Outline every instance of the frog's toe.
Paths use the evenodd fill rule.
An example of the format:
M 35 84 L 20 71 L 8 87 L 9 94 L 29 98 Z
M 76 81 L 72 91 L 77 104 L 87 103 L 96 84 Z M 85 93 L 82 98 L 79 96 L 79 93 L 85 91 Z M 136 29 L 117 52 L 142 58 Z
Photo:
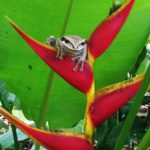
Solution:
M 63 55 L 60 55 L 59 58 L 61 60 L 65 59 L 64 58 Z
M 73 70 L 75 73 L 77 71 L 77 67 L 74 67 Z
M 73 63 L 76 59 L 75 58 L 71 58 L 71 60 Z
M 80 68 L 79 71 L 82 72 L 83 72 L 83 68 Z
M 57 53 L 56 58 L 59 58 L 59 55 Z

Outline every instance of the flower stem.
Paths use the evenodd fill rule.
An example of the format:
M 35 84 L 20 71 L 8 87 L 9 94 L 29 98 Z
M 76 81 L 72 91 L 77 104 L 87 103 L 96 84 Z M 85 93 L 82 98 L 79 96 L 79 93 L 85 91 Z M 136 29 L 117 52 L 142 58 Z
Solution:
M 38 121 L 37 127 L 40 128 L 43 126 L 44 127 L 45 127 L 46 121 L 45 119 L 48 108 L 49 96 L 51 92 L 52 83 L 54 75 L 54 73 L 51 69 L 51 72 L 50 72 L 47 84 L 47 86 L 44 99 L 42 104 L 39 116 Z M 35 145 L 35 150 L 39 150 L 40 149 L 40 145 L 38 144 Z
M 16 130 L 16 128 L 12 123 L 12 130 L 14 142 L 15 148 L 15 150 L 19 150 L 19 144 Z
M 90 108 L 92 103 L 93 103 L 95 96 L 95 83 L 93 79 L 93 84 L 92 84 L 90 89 L 86 95 L 87 100 L 86 109 L 85 115 L 84 130 L 84 134 L 89 135 L 87 136 L 92 137 L 94 130 L 95 127 L 93 125 L 90 114 L 89 111 L 90 113 Z
M 40 128 L 43 126 L 45 126 L 46 120 L 45 122 L 45 118 L 48 108 L 48 106 L 49 96 L 51 92 L 52 83 L 54 76 L 54 72 L 55 71 L 51 70 L 48 81 L 46 90 L 45 95 L 45 99 L 44 97 L 43 103 L 41 107 L 41 109 L 38 121 L 37 127 Z M 67 27 L 70 15 L 70 13 L 72 8 L 73 0 L 69 0 L 68 5 L 64 19 L 62 27 L 60 34 L 60 36 L 64 35 Z M 41 147 L 37 144 L 36 143 L 35 150 L 39 150 L 40 148 Z
M 45 119 L 48 108 L 49 96 L 51 91 L 52 83 L 54 75 L 54 73 L 51 69 L 51 72 L 50 72 L 47 84 L 47 86 L 43 102 L 41 108 L 40 115 L 39 115 L 37 127 L 40 128 L 43 126 L 44 128 L 46 121 Z

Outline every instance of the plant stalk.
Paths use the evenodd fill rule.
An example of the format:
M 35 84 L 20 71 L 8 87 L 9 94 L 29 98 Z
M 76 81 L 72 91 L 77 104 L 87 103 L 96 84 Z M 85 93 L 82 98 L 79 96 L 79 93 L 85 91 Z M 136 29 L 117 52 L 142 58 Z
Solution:
M 141 141 L 137 149 L 138 150 L 146 150 L 147 149 L 148 150 L 150 147 L 149 148 L 150 144 L 150 127 L 148 130 Z
M 44 127 L 46 122 L 45 119 L 48 108 L 49 97 L 52 86 L 53 76 L 54 78 L 54 73 L 51 69 L 51 72 L 50 72 L 48 80 L 45 94 L 43 102 L 41 108 L 39 118 L 38 117 L 38 122 L 37 127 L 40 128 L 43 126 Z
M 139 108 L 142 103 L 143 98 L 146 91 L 150 83 L 150 65 L 149 65 L 145 74 L 144 80 L 143 81 L 140 87 L 139 91 L 135 97 L 134 98 L 134 104 L 133 104 L 129 113 L 123 127 L 121 132 L 118 138 L 118 140 L 115 146 L 114 150 L 121 150 L 127 138 L 129 132 L 135 119 L 137 113 Z
M 14 142 L 15 148 L 15 150 L 19 150 L 19 144 L 16 130 L 16 128 L 12 123 L 12 130 Z
M 45 99 L 44 97 L 43 103 L 41 107 L 41 109 L 38 121 L 37 127 L 40 128 L 41 128 L 43 124 L 44 127 L 46 122 L 45 119 L 48 108 L 48 106 L 49 96 L 51 92 L 52 84 L 54 76 L 54 72 L 55 71 L 51 70 L 48 81 L 46 90 L 45 95 Z M 64 35 L 67 27 L 71 11 L 73 2 L 73 0 L 69 0 L 68 5 L 64 19 L 61 31 L 60 33 L 60 37 Z M 39 144 L 36 144 L 35 146 L 35 150 L 39 150 L 40 148 Z
M 42 126 L 45 127 L 46 122 L 45 117 L 46 119 L 46 114 L 48 109 L 49 97 L 51 92 L 52 84 L 54 76 L 54 72 L 55 71 L 51 70 L 49 75 L 46 89 L 44 98 L 41 108 L 38 120 L 37 127 L 37 128 L 41 128 Z M 35 148 L 35 150 L 39 150 L 40 149 L 40 145 L 36 143 Z
M 90 107 L 93 101 L 94 101 L 95 91 L 95 86 L 94 81 L 93 79 L 93 84 L 90 89 L 86 96 L 87 100 L 86 109 L 85 113 L 85 117 L 83 118 L 85 118 L 84 125 L 84 134 L 89 135 L 87 136 L 92 137 L 94 130 L 95 127 L 94 126 L 92 122 L 91 117 L 89 114 Z
M 12 124 L 11 128 L 12 126 L 12 131 L 14 142 L 15 150 L 19 150 L 19 144 L 17 135 L 16 128 L 12 123 L 11 126 Z M 8 112 L 12 114 L 12 112 L 11 108 L 10 108 L 8 103 L 3 99 L 1 95 L 0 96 L 1 99 L 0 100 L 2 104 L 2 107 L 8 111 Z
M 144 60 L 146 56 L 147 53 L 146 46 L 145 46 L 140 54 L 137 59 L 136 62 L 131 70 L 130 69 L 130 74 L 133 76 L 135 76 L 137 71 L 139 68 L 141 64 Z

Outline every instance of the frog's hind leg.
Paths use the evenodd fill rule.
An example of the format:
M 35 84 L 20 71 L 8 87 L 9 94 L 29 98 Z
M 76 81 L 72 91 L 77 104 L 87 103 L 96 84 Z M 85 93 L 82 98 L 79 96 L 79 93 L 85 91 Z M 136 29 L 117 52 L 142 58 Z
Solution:
M 47 45 L 51 45 L 49 46 L 55 47 L 56 43 L 56 38 L 53 36 L 49 36 L 45 43 Z

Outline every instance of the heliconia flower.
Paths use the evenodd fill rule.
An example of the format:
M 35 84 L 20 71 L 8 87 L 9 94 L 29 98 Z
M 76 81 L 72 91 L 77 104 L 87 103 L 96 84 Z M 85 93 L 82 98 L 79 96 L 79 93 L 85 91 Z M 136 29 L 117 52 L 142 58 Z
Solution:
M 73 71 L 73 68 L 75 64 L 74 61 L 73 63 L 69 57 L 69 56 L 62 60 L 60 60 L 57 58 L 56 57 L 56 50 L 54 47 L 48 46 L 44 44 L 39 42 L 28 35 L 24 32 L 12 21 L 7 17 L 10 23 L 15 29 L 30 46 L 50 67 L 62 77 L 73 86 L 81 91 L 85 93 L 87 93 L 91 86 L 93 82 L 93 73 L 92 68 L 87 61 L 86 64 L 85 62 L 83 72 L 77 71 Z
M 135 1 L 136 0 L 127 0 L 120 8 L 107 18 L 98 26 L 92 34 L 89 40 L 89 52 L 91 56 L 92 54 L 93 59 L 95 59 L 101 55 L 110 45 L 113 41 L 114 39 L 117 35 L 125 22 L 130 12 Z
M 93 64 L 97 57 L 98 57 L 108 48 L 115 38 L 119 32 L 126 20 L 130 12 L 135 1 L 136 0 L 127 0 L 118 10 L 113 13 L 102 22 L 95 30 L 90 37 L 88 43 L 88 59 L 90 64 Z M 95 91 L 93 93 L 93 90 L 94 82 L 91 87 L 87 93 L 87 102 L 85 118 L 84 133 L 85 133 L 91 137 L 94 131 L 94 127 L 92 122 L 91 117 L 89 114 L 90 109 L 90 105 L 93 104 Z
M 97 126 L 106 120 L 111 116 L 119 109 L 123 106 L 136 95 L 143 79 L 144 75 L 142 73 L 142 75 L 135 77 L 132 82 L 128 82 L 126 81 L 111 85 L 103 88 L 97 91 L 96 92 L 95 99 L 93 103 L 91 105 L 88 114 L 89 112 L 89 116 L 90 116 L 94 126 L 95 127 Z
M 76 88 L 82 92 L 86 94 L 87 100 L 87 104 L 86 108 L 85 119 L 84 134 L 68 132 L 64 131 L 49 131 L 49 132 L 28 126 L 14 117 L 6 111 L 0 107 L 0 112 L 9 120 L 34 140 L 48 149 L 57 150 L 93 150 L 91 139 L 95 127 L 104 121 L 136 94 L 141 83 L 142 77 L 135 78 L 133 82 L 129 83 L 124 82 L 110 86 L 96 92 L 96 97 L 95 94 L 95 89 L 93 71 L 93 64 L 96 58 L 100 56 L 110 45 L 117 35 L 125 22 L 130 12 L 135 0 L 127 0 L 117 11 L 113 13 L 102 22 L 95 30 L 90 37 L 88 43 L 88 55 L 87 59 L 85 63 L 83 72 L 78 71 L 74 72 L 73 69 L 75 63 L 71 61 L 70 56 L 65 57 L 63 60 L 59 60 L 56 56 L 57 51 L 54 47 L 48 46 L 38 41 L 31 37 L 22 30 L 11 20 L 7 17 L 8 20 L 12 26 L 21 36 L 34 51 L 57 73 L 69 83 Z M 109 109 L 106 107 L 109 106 Z
M 65 60 L 59 60 L 56 56 L 56 49 L 53 47 L 44 45 L 44 44 L 34 39 L 27 34 L 23 31 L 12 21 L 7 17 L 10 23 L 28 44 L 50 67 L 62 77 L 73 86 L 81 91 L 86 94 L 90 91 L 91 91 L 90 88 L 92 88 L 94 80 L 93 73 L 93 63 L 95 58 L 96 58 L 103 52 L 107 49 L 120 30 L 124 23 L 130 11 L 135 0 L 126 0 L 128 1 L 124 4 L 122 6 L 119 10 L 115 12 L 110 16 L 96 28 L 96 29 L 92 34 L 89 40 L 88 45 L 88 50 L 89 50 L 88 54 L 88 58 L 84 65 L 84 69 L 83 72 L 78 72 L 80 71 L 74 72 L 73 69 L 75 63 L 71 61 L 69 57 L 64 59 Z
M 28 125 L 19 120 L 15 117 L 2 108 L 0 106 L 0 113 L 4 115 L 7 119 L 19 128 L 26 134 L 35 141 L 41 145 L 49 150 L 94 150 L 92 145 L 91 143 L 91 139 L 86 136 L 83 134 L 78 133 L 74 133 L 67 131 L 46 131 L 39 129 L 31 127 Z

